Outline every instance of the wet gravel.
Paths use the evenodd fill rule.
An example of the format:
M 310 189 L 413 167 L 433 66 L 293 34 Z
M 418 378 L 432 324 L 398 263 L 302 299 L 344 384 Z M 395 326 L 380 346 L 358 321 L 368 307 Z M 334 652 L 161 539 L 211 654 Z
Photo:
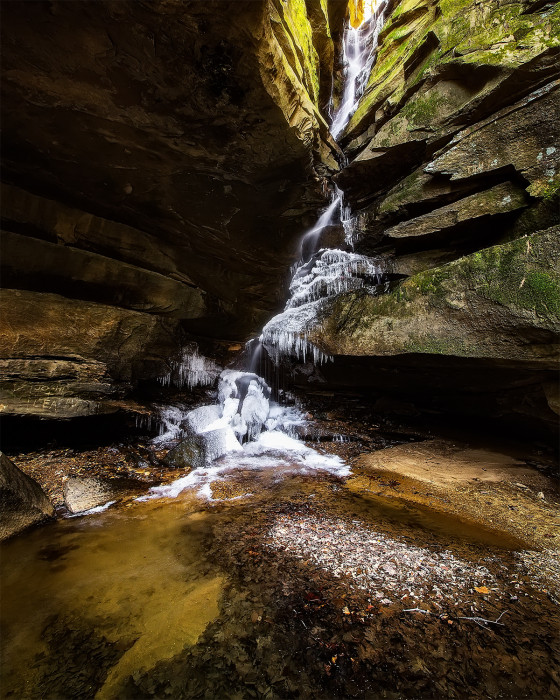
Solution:
M 350 588 L 371 591 L 372 595 L 383 605 L 390 605 L 397 599 L 418 603 L 429 600 L 434 606 L 443 601 L 456 604 L 470 601 L 475 588 L 491 587 L 497 582 L 486 566 L 473 564 L 456 557 L 449 550 L 434 551 L 392 538 L 358 524 L 349 525 L 342 520 L 326 517 L 292 515 L 278 517 L 269 533 L 271 542 L 269 546 L 313 563 L 338 578 L 345 577 Z

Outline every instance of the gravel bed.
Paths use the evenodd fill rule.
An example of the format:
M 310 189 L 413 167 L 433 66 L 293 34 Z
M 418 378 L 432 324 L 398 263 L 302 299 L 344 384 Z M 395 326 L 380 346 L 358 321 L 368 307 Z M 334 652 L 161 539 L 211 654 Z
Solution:
M 485 566 L 471 563 L 456 557 L 448 550 L 434 551 L 392 538 L 358 524 L 348 524 L 340 519 L 292 514 L 278 517 L 269 531 L 270 547 L 311 562 L 338 578 L 347 577 L 351 588 L 369 591 L 371 596 L 385 606 L 400 600 L 411 602 L 428 601 L 436 605 L 440 602 L 456 604 L 473 601 L 475 587 L 482 589 L 478 592 L 490 593 L 490 587 L 496 584 L 495 578 Z
M 517 557 L 520 561 L 522 567 L 526 570 L 534 584 L 550 596 L 555 603 L 560 604 L 560 550 L 556 549 L 547 549 L 542 551 L 524 551 L 517 553 Z

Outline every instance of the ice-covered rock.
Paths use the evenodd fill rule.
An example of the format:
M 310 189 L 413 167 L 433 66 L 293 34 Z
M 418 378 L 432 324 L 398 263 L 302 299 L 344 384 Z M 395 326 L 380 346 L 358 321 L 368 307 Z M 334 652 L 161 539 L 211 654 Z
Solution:
M 212 429 L 213 424 L 221 418 L 221 411 L 219 405 L 207 405 L 205 406 L 201 406 L 190 411 L 186 416 L 184 423 L 187 432 L 194 434 L 202 433 Z
M 275 316 L 264 326 L 260 340 L 273 360 L 277 363 L 282 356 L 293 356 L 305 362 L 309 357 L 316 364 L 332 359 L 308 340 L 308 329 L 317 325 L 326 299 L 335 295 L 367 287 L 373 290 L 383 281 L 383 274 L 377 261 L 355 253 L 340 250 L 324 249 L 296 270 L 290 286 L 290 297 L 283 312 Z
M 180 468 L 188 468 L 197 469 L 206 467 L 215 460 L 230 452 L 241 451 L 242 449 L 232 429 L 227 427 L 187 436 L 179 445 L 169 452 L 165 461 L 172 466 Z
M 290 297 L 286 305 L 287 309 L 292 308 L 334 295 L 361 288 L 365 285 L 378 285 L 382 279 L 376 261 L 361 255 L 336 249 L 327 249 L 319 252 L 315 258 L 299 268 L 294 276 L 290 285 Z
M 262 377 L 250 372 L 245 372 L 233 370 L 225 370 L 220 376 L 218 391 L 218 399 L 222 407 L 222 421 L 226 421 L 240 439 L 254 440 L 260 433 L 268 417 L 271 390 Z
M 181 403 L 173 406 L 157 406 L 159 427 L 159 434 L 151 443 L 159 447 L 164 447 L 175 442 L 183 436 L 183 426 L 186 409 Z
M 243 426 L 246 428 L 246 434 L 249 441 L 256 439 L 261 432 L 264 424 L 267 419 L 269 411 L 269 400 L 264 394 L 263 387 L 257 382 L 253 380 L 248 385 L 247 392 L 242 402 L 240 414 Z

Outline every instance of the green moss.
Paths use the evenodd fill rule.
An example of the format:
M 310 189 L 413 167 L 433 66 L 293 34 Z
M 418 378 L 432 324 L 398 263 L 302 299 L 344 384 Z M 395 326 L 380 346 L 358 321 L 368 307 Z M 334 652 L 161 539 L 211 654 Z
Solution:
M 427 334 L 422 336 L 413 336 L 405 343 L 404 348 L 407 352 L 422 354 L 434 354 L 464 356 L 471 356 L 476 355 L 476 349 L 466 343 L 461 339 L 450 339 L 440 338 Z
M 559 247 L 556 233 L 546 233 L 520 239 L 479 251 L 448 264 L 412 276 L 389 294 L 374 298 L 369 297 L 362 292 L 356 292 L 339 297 L 334 315 L 340 323 L 337 332 L 367 331 L 374 318 L 408 318 L 416 313 L 418 300 L 423 299 L 428 306 L 439 308 L 450 307 L 456 309 L 454 299 L 458 291 L 473 300 L 479 297 L 511 308 L 533 313 L 558 323 L 560 319 L 560 288 Z
M 435 6 L 428 6 L 428 11 L 421 16 L 411 11 L 411 20 L 407 23 L 402 15 L 419 6 L 419 2 L 400 2 L 386 22 L 376 63 L 371 73 L 365 93 L 349 124 L 348 132 L 357 132 L 371 120 L 374 112 L 382 103 L 400 108 L 408 91 L 434 74 L 446 63 L 460 63 L 470 65 L 491 65 L 515 68 L 534 59 L 550 47 L 560 46 L 560 2 L 551 10 L 523 15 L 523 2 L 498 3 L 491 0 L 440 0 L 437 6 L 441 12 L 436 15 Z M 440 46 L 410 75 L 405 78 L 403 66 L 421 44 L 430 30 L 440 39 Z M 435 101 L 409 109 L 415 124 L 424 123 L 437 115 L 437 105 Z M 459 104 L 448 115 L 463 107 Z
M 413 126 L 428 125 L 435 120 L 441 106 L 445 104 L 446 100 L 441 94 L 434 90 L 407 103 L 403 109 L 402 112 Z
M 422 195 L 424 179 L 422 169 L 418 169 L 402 181 L 391 195 L 384 198 L 380 205 L 379 210 L 379 214 L 392 213 L 397 211 L 407 202 L 418 198 Z M 389 122 L 390 127 L 393 122 Z
M 304 84 L 312 100 L 317 104 L 319 92 L 319 82 L 320 61 L 313 42 L 313 34 L 311 25 L 309 21 L 305 0 L 290 0 L 289 3 L 278 5 L 283 13 L 283 18 L 287 32 L 285 37 L 288 44 L 282 42 L 284 50 L 293 70 L 300 78 Z
M 560 320 L 560 271 L 558 267 L 558 246 L 551 236 L 535 235 L 481 251 L 460 261 L 459 272 L 481 296 L 505 306 L 516 308 L 552 319 Z
M 551 200 L 560 192 L 560 175 L 556 175 L 548 180 L 537 180 L 533 182 L 527 190 L 531 196 L 547 200 Z

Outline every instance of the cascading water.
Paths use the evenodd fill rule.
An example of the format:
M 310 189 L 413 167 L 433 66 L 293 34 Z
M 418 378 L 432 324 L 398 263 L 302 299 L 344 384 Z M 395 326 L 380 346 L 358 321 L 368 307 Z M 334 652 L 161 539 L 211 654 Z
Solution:
M 331 359 L 308 340 L 308 330 L 318 318 L 327 298 L 336 294 L 367 287 L 374 293 L 382 283 L 380 267 L 374 261 L 366 257 L 336 249 L 318 251 L 322 233 L 326 227 L 336 225 L 342 227 L 346 245 L 353 248 L 356 229 L 349 207 L 345 206 L 343 192 L 335 185 L 329 205 L 312 228 L 302 238 L 299 263 L 295 267 L 290 288 L 290 297 L 283 312 L 272 319 L 264 326 L 260 341 L 277 364 L 283 355 L 292 355 L 304 361 L 311 356 L 315 364 Z M 349 24 L 344 33 L 344 83 L 343 98 L 331 124 L 331 133 L 335 139 L 341 134 L 357 107 L 376 57 L 378 37 L 383 25 L 386 2 L 365 4 L 363 21 L 358 28 Z
M 326 227 L 337 226 L 343 229 L 346 243 L 351 249 L 354 241 L 354 225 L 349 208 L 345 206 L 343 192 L 335 186 L 328 206 L 311 229 L 302 237 L 299 262 L 295 266 L 285 309 L 266 324 L 259 339 L 252 340 L 247 347 L 247 371 L 224 370 L 219 377 L 218 403 L 200 407 L 178 417 L 175 411 L 166 413 L 166 433 L 176 442 L 178 436 L 187 436 L 189 459 L 197 468 L 187 476 L 170 485 L 152 489 L 152 496 L 175 496 L 187 487 L 196 486 L 200 494 L 212 499 L 211 481 L 224 478 L 231 469 L 295 465 L 300 470 L 320 468 L 342 476 L 350 472 L 339 457 L 319 453 L 296 439 L 297 428 L 305 422 L 303 414 L 295 407 L 281 406 L 271 400 L 272 390 L 262 376 L 263 348 L 278 366 L 283 356 L 294 356 L 305 361 L 310 356 L 315 364 L 331 359 L 308 340 L 307 331 L 316 321 L 326 300 L 334 295 L 363 288 L 375 293 L 383 282 L 377 261 L 347 250 L 320 248 L 321 236 Z M 385 4 L 381 3 L 374 13 L 370 9 L 359 28 L 347 27 L 344 38 L 345 84 L 342 102 L 332 121 L 331 132 L 335 138 L 342 132 L 356 108 L 375 58 L 377 38 L 382 25 Z M 208 369 L 198 356 L 193 359 L 189 356 L 185 372 L 178 371 L 182 380 L 202 382 Z M 221 457 L 220 464 L 207 468 L 211 461 Z M 165 439 L 165 435 L 158 438 L 160 445 Z
M 364 22 L 358 27 L 353 27 L 350 23 L 346 28 L 343 41 L 344 85 L 342 100 L 332 122 L 330 130 L 333 138 L 337 139 L 346 127 L 350 118 L 357 108 L 360 99 L 363 93 L 376 57 L 378 38 L 383 25 L 386 2 L 380 2 L 374 10 L 371 5 L 365 8 Z

